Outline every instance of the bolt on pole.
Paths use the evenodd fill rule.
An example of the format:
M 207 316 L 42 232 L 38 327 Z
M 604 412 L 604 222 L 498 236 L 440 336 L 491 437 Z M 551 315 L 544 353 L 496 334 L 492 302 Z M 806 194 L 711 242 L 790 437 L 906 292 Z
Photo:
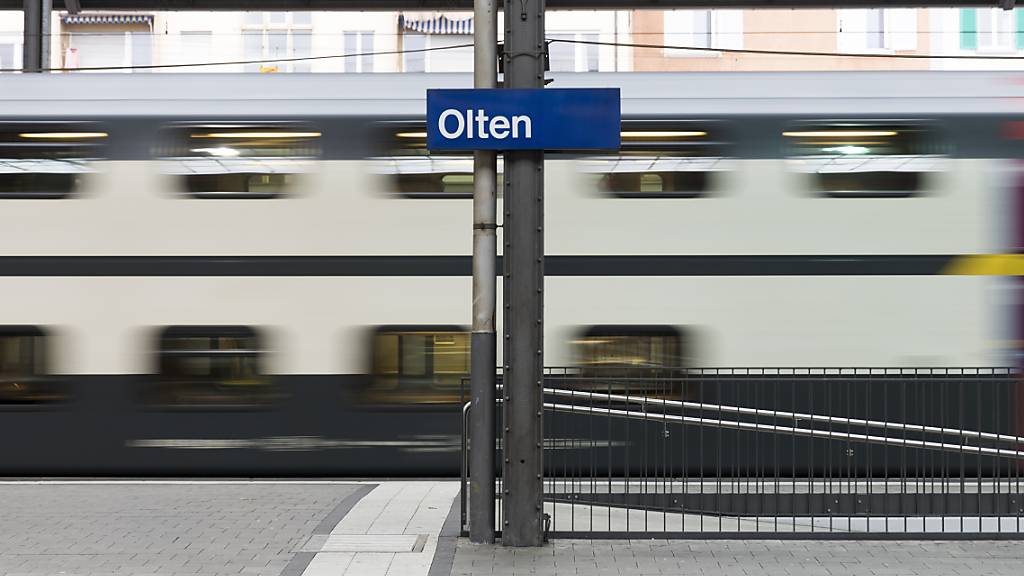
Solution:
M 504 305 L 504 381 L 503 506 L 502 544 L 510 546 L 541 546 L 543 541 L 543 335 L 544 244 L 543 240 L 544 152 L 531 150 L 504 152 L 504 217 L 503 221 Z M 544 16 L 545 0 L 505 1 L 504 88 L 531 89 L 543 88 L 545 67 Z
M 473 543 L 493 543 L 495 539 L 495 413 L 496 337 L 495 318 L 496 310 L 496 157 L 495 151 L 474 151 L 474 163 L 472 285 L 471 384 L 470 438 L 469 535 Z M 474 88 L 496 88 L 497 66 L 497 0 L 474 0 Z

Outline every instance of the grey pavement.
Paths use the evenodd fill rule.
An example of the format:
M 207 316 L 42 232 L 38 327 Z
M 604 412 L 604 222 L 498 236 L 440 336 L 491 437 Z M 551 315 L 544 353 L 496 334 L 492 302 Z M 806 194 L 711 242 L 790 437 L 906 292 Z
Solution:
M 652 576 L 657 575 L 856 576 L 1019 576 L 1024 574 L 1024 541 L 905 541 L 713 540 L 555 540 L 541 548 L 510 549 L 499 546 L 475 545 L 460 537 L 450 576 L 542 576 L 547 575 Z
M 361 487 L 355 484 L 255 483 L 210 483 L 96 484 L 0 484 L 0 575 L 15 576 L 94 575 L 169 576 L 183 574 L 210 576 L 230 575 L 280 576 L 313 534 L 333 528 L 344 511 L 338 508 Z

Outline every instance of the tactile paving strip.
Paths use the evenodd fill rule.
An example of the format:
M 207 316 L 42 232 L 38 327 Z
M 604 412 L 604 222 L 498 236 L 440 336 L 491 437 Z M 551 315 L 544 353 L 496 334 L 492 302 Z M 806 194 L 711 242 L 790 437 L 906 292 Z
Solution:
M 323 552 L 376 552 L 399 553 L 422 552 L 426 542 L 427 534 L 334 534 L 329 536 L 318 551 Z

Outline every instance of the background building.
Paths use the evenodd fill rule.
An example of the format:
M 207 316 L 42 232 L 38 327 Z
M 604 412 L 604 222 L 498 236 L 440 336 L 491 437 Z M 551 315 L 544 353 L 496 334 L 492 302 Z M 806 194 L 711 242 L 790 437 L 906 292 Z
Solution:
M 982 58 L 986 56 L 1014 56 L 1024 51 L 1024 10 L 1005 11 L 995 8 L 904 9 L 548 11 L 548 39 L 602 43 L 589 44 L 554 42 L 549 46 L 552 71 L 694 71 L 946 69 L 1018 69 L 1024 65 L 1015 60 Z M 471 71 L 473 18 L 471 12 L 161 12 L 54 14 L 52 21 L 51 65 L 65 68 L 121 67 L 324 57 L 305 61 L 285 61 L 194 67 L 125 70 L 129 72 L 326 72 L 337 73 L 442 72 Z M 0 12 L 0 69 L 20 68 L 22 23 L 21 12 Z M 890 58 L 884 56 L 921 56 L 952 55 L 983 57 L 967 59 Z M 872 57 L 789 55 L 784 52 L 862 54 Z M 612 46 L 617 43 L 652 45 L 656 47 Z M 689 46 L 697 49 L 675 49 L 662 46 Z M 773 51 L 767 54 L 731 50 Z M 343 59 L 329 56 L 360 55 Z

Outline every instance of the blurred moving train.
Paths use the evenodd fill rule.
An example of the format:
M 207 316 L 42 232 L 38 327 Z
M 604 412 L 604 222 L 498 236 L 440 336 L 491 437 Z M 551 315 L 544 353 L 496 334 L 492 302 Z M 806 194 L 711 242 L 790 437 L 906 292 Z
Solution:
M 454 474 L 458 469 L 460 385 L 468 372 L 472 171 L 470 156 L 431 154 L 425 147 L 423 117 L 425 88 L 470 86 L 466 75 L 10 75 L 0 76 L 0 420 L 1 474 Z M 1021 329 L 1016 284 L 1001 275 L 1022 244 L 1017 161 L 1024 151 L 1024 76 L 1017 73 L 898 73 L 614 74 L 554 75 L 554 87 L 609 86 L 622 88 L 622 150 L 598 154 L 551 153 L 546 158 L 546 365 L 644 370 L 720 366 L 998 366 L 1014 364 Z

